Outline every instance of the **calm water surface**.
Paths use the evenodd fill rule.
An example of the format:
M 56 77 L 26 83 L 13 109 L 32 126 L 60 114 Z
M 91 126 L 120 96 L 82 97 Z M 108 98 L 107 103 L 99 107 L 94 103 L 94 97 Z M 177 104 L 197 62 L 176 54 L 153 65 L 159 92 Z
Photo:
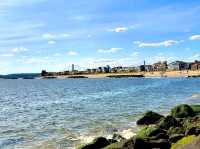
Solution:
M 145 110 L 153 110 L 162 113 L 167 113 L 171 107 L 181 103 L 200 103 L 200 79 L 196 78 L 165 78 L 161 79 L 141 78 L 129 78 L 125 79 L 79 79 L 57 80 L 0 80 L 0 149 L 67 149 L 99 135 L 109 135 L 119 131 L 119 132 L 132 133 L 136 130 L 135 125 L 135 121 Z

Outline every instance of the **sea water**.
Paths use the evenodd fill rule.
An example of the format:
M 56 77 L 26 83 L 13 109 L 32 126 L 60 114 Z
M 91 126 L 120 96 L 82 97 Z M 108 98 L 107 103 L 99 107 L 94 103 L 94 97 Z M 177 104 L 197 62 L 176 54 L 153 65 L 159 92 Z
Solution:
M 0 80 L 0 149 L 68 149 L 82 143 L 88 142 L 98 136 L 110 136 L 115 133 L 120 133 L 125 137 L 131 137 L 137 130 L 135 122 L 141 114 L 148 110 L 152 110 L 164 114 L 168 113 L 171 108 L 176 105 L 181 103 L 196 104 L 200 103 L 200 79 L 196 78 L 131 78 L 113 79 L 106 78 L 102 79 L 73 79 L 59 80 L 55 79 L 49 80 Z

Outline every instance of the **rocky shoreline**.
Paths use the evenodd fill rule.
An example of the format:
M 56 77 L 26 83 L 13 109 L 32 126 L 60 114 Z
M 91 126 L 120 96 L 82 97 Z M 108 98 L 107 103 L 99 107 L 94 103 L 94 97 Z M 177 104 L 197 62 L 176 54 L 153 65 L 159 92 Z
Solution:
M 200 105 L 190 105 L 182 104 L 171 109 L 170 115 L 165 116 L 161 115 L 155 112 L 151 111 L 146 112 L 137 122 L 137 125 L 142 127 L 140 131 L 137 134 L 137 135 L 129 139 L 126 139 L 119 135 L 114 134 L 112 139 L 107 139 L 103 137 L 99 137 L 95 139 L 91 143 L 79 146 L 75 149 L 200 149 Z

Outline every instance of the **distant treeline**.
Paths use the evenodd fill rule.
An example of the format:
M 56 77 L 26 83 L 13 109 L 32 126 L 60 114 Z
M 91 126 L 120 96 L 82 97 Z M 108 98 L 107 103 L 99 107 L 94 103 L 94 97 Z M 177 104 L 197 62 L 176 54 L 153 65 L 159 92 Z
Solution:
M 21 79 L 19 78 L 24 79 L 34 79 L 41 76 L 41 74 L 39 73 L 21 73 L 19 74 L 14 74 L 4 75 L 0 75 L 0 78 L 3 79 Z

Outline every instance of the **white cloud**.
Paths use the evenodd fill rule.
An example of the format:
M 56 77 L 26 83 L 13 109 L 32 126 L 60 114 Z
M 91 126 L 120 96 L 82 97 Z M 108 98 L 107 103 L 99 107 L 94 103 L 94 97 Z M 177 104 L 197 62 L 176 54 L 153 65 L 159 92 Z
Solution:
M 129 30 L 135 29 L 141 25 L 137 24 L 133 24 L 135 25 L 124 26 L 120 26 L 115 28 L 109 29 L 107 30 L 110 32 L 114 32 L 118 33 L 123 32 L 127 32 Z
M 13 54 L 1 54 L 0 56 L 5 57 L 13 57 L 15 55 Z
M 54 39 L 56 36 L 52 34 L 44 34 L 43 33 L 42 38 L 47 39 Z
M 28 51 L 28 49 L 22 46 L 18 47 L 17 47 L 13 49 L 12 48 L 12 52 L 17 53 L 24 52 Z
M 56 42 L 52 40 L 47 43 L 49 44 L 55 44 Z
M 42 34 L 42 38 L 48 40 L 55 39 L 59 39 L 66 38 L 72 36 L 69 34 L 64 33 L 62 34 L 57 34 L 45 33 L 47 34 Z
M 167 47 L 177 44 L 180 42 L 184 42 L 182 41 L 170 40 L 166 40 L 166 41 L 151 43 L 146 43 L 138 41 L 134 41 L 134 44 L 138 45 L 140 47 L 158 47 L 162 46 Z
M 121 48 L 113 48 L 109 49 L 100 49 L 99 48 L 98 53 L 115 53 L 123 49 Z
M 134 52 L 130 55 L 133 56 L 138 56 L 139 54 L 139 52 L 137 51 L 135 52 Z
M 90 38 L 93 36 L 90 34 L 88 34 L 87 37 Z
M 200 56 L 200 54 L 197 53 L 193 55 L 193 58 L 199 58 Z
M 59 53 L 55 53 L 54 56 L 61 56 L 63 54 Z
M 125 27 L 119 27 L 115 29 L 115 32 L 126 32 L 128 29 Z
M 200 35 L 194 35 L 190 37 L 190 40 L 200 40 Z
M 126 27 L 117 27 L 113 29 L 109 29 L 108 31 L 120 33 L 118 32 L 124 32 L 128 31 L 128 28 Z
M 75 51 L 69 51 L 67 54 L 70 56 L 77 56 L 79 54 Z
M 65 34 L 60 34 L 60 37 L 70 37 L 71 35 L 72 34 L 67 34 L 63 33 Z

